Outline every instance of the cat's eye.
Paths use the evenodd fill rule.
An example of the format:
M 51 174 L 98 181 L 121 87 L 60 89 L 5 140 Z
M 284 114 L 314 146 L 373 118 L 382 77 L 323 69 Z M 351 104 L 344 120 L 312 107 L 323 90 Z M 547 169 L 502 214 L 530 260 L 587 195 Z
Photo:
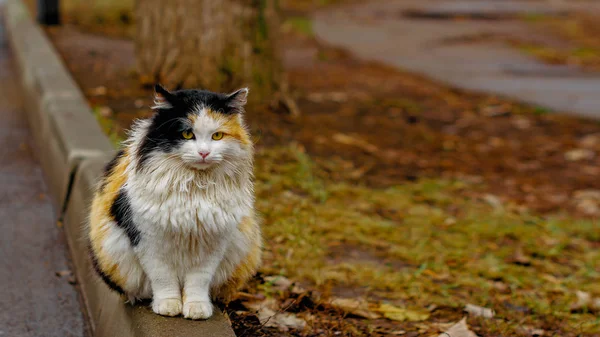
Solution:
M 223 132 L 216 132 L 212 135 L 212 139 L 215 140 L 220 140 L 222 139 L 224 135 Z
M 188 130 L 182 132 L 182 135 L 184 139 L 188 139 L 188 140 L 193 138 L 194 136 L 193 132 L 192 132 Z

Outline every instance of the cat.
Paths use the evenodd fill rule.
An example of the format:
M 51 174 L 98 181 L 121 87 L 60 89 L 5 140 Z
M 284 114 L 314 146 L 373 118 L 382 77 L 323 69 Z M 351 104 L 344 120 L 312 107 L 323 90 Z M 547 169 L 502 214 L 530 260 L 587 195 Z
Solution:
M 151 118 L 136 121 L 120 151 L 106 167 L 92 202 L 87 230 L 92 263 L 96 271 L 109 287 L 124 295 L 131 301 L 152 299 L 152 310 L 158 314 L 168 316 L 182 315 L 189 319 L 207 319 L 213 314 L 213 300 L 228 301 L 239 288 L 256 273 L 261 260 L 262 238 L 258 219 L 254 209 L 253 166 L 253 145 L 243 119 L 248 90 L 244 88 L 229 94 L 225 94 L 196 89 L 170 91 L 156 84 L 154 114 Z

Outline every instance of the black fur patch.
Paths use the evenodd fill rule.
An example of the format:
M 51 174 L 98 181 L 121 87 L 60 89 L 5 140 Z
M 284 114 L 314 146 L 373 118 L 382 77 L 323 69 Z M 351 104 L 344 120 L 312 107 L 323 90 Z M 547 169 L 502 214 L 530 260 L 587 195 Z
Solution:
M 105 166 L 103 176 L 101 180 L 100 190 L 102 191 L 105 187 L 107 183 L 107 179 L 113 169 L 117 164 L 119 160 L 124 154 L 124 150 L 122 148 L 116 155 L 109 163 Z
M 110 210 L 111 214 L 119 227 L 124 229 L 131 243 L 131 245 L 135 247 L 140 242 L 141 238 L 141 234 L 133 222 L 132 217 L 132 212 L 130 204 L 125 191 L 121 189 L 117 197 L 113 203 Z
M 124 292 L 122 288 L 118 285 L 107 275 L 102 271 L 100 267 L 97 259 L 91 248 L 88 248 L 89 253 L 92 264 L 94 269 L 101 278 L 107 285 L 110 288 L 116 292 L 120 294 L 124 294 Z
M 235 114 L 240 112 L 240 107 L 231 106 L 236 97 L 223 94 L 203 90 L 194 89 L 190 90 L 182 90 L 170 92 L 164 91 L 159 92 L 163 97 L 172 107 L 168 108 L 159 109 L 153 117 L 147 134 L 138 150 L 138 154 L 139 162 L 137 168 L 141 169 L 144 163 L 148 158 L 151 152 L 158 151 L 169 153 L 182 142 L 186 141 L 182 136 L 182 132 L 192 127 L 187 122 L 188 115 L 193 112 L 200 106 L 206 107 L 214 111 L 229 115 Z

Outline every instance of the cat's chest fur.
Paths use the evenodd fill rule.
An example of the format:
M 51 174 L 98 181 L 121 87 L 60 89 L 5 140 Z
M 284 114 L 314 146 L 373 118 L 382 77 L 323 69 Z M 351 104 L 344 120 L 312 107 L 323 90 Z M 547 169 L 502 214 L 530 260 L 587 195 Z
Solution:
M 157 233 L 177 233 L 189 235 L 217 235 L 235 229 L 242 219 L 250 214 L 252 207 L 252 199 L 245 191 L 237 187 L 229 188 L 222 186 L 207 186 L 201 187 L 193 185 L 186 189 L 181 189 L 174 186 L 169 186 L 161 190 L 156 189 L 142 182 L 128 185 L 128 193 L 131 203 L 134 222 L 142 232 Z

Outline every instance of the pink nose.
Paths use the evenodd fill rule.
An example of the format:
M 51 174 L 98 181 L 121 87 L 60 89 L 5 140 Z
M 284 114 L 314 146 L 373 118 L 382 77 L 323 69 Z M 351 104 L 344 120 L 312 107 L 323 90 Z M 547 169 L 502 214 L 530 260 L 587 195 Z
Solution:
M 199 152 L 199 153 L 202 157 L 204 159 L 211 153 L 209 152 Z

